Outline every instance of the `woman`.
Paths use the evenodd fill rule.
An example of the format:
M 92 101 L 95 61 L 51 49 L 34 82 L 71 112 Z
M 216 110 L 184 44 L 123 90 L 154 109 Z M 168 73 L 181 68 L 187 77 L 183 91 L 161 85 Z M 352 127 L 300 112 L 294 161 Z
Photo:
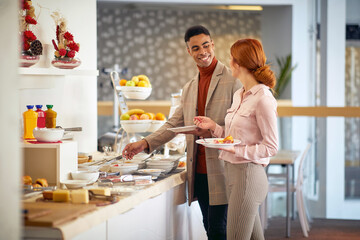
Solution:
M 244 84 L 242 88 L 235 92 L 232 106 L 228 109 L 225 119 L 225 130 L 209 118 L 200 116 L 194 118 L 194 124 L 203 129 L 209 129 L 214 137 L 222 137 L 230 135 L 242 142 L 230 148 L 223 148 L 219 158 L 225 161 L 225 174 L 227 178 L 227 186 L 229 202 L 227 224 L 227 239 L 264 239 L 258 212 L 259 205 L 265 200 L 268 189 L 267 177 L 264 168 L 269 162 L 269 157 L 275 155 L 278 149 L 277 120 L 277 103 L 271 92 L 276 83 L 275 75 L 265 63 L 266 59 L 261 43 L 254 39 L 242 39 L 234 43 L 231 48 L 231 58 L 230 65 L 233 76 L 238 78 Z

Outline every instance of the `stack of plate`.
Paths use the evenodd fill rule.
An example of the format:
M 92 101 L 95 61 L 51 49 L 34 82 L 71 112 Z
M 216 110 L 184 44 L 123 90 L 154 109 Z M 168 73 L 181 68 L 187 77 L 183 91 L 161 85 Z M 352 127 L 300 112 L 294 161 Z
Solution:
M 134 164 L 138 165 L 138 169 L 142 169 L 146 167 L 146 165 L 145 161 L 141 160 L 131 159 L 133 160 L 127 160 L 123 162 L 126 164 Z
M 165 171 L 162 169 L 153 169 L 147 168 L 149 169 L 141 169 L 137 171 L 142 174 L 146 174 L 150 175 L 154 177 L 157 177 L 163 172 Z
M 174 168 L 174 161 L 168 160 L 150 160 L 152 161 L 148 161 L 146 165 L 147 165 L 147 168 L 152 169 L 163 169 L 165 174 L 166 174 L 173 170 Z

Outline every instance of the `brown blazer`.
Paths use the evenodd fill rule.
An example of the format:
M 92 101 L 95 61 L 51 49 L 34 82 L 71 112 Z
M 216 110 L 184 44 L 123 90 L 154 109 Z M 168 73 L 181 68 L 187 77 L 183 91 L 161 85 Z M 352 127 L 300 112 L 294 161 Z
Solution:
M 231 106 L 234 94 L 241 86 L 240 81 L 232 76 L 230 69 L 218 61 L 210 82 L 205 108 L 205 115 L 212 119 L 221 126 L 225 125 L 224 121 L 227 109 Z M 198 90 L 199 72 L 197 75 L 184 86 L 182 93 L 180 106 L 176 110 L 172 117 L 159 129 L 145 138 L 149 145 L 149 152 L 151 152 L 160 146 L 171 140 L 176 134 L 166 129 L 169 128 L 184 126 L 193 125 L 193 119 L 197 114 L 197 102 Z M 224 171 L 224 162 L 218 159 L 219 154 L 217 149 L 205 148 L 209 194 L 209 201 L 210 205 L 220 205 L 227 204 Z M 186 134 L 187 152 L 187 162 L 188 196 L 189 206 L 194 199 L 194 183 L 196 164 L 196 155 L 197 147 L 195 141 L 198 138 L 194 135 Z

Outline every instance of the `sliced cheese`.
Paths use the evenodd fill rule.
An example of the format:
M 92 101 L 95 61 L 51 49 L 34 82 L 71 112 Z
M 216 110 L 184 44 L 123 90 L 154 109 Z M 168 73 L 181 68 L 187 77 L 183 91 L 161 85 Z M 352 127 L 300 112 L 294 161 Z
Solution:
M 70 191 L 68 190 L 55 190 L 53 193 L 53 201 L 58 202 L 69 202 L 70 198 Z
M 77 190 L 72 190 L 71 193 L 71 202 L 74 203 L 89 203 L 89 194 L 87 189 L 81 189 Z
M 111 192 L 110 188 L 104 187 L 106 188 L 96 188 L 88 189 L 94 193 L 92 194 L 107 196 L 111 196 Z

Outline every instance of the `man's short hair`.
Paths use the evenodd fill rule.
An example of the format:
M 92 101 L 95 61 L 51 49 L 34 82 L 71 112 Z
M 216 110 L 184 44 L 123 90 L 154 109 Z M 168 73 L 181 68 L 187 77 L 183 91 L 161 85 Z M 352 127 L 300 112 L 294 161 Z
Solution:
M 209 30 L 203 26 L 199 25 L 195 26 L 193 26 L 187 29 L 187 30 L 184 37 L 185 42 L 188 42 L 191 37 L 198 35 L 203 34 L 207 35 L 211 37 L 210 34 Z

